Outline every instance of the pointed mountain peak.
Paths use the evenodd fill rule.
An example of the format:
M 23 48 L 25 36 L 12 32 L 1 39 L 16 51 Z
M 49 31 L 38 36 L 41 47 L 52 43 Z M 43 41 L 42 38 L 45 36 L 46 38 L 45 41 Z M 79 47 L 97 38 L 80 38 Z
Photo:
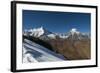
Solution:
M 76 32 L 78 30 L 76 28 L 72 28 L 71 31 L 72 32 Z
M 43 35 L 47 35 L 52 33 L 47 30 L 42 26 L 41 27 L 33 28 L 34 29 L 30 29 L 25 33 L 28 33 L 30 36 L 39 37 Z
M 79 30 L 78 32 L 76 28 L 72 28 L 70 31 L 70 32 L 72 35 L 75 34 L 80 34 Z

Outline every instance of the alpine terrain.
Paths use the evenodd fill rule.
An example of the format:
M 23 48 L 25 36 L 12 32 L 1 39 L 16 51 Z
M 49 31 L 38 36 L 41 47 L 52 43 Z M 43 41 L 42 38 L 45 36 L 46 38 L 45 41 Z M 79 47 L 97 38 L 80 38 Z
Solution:
M 90 53 L 91 55 L 90 49 L 91 41 L 90 37 L 91 37 L 89 33 L 83 33 L 76 30 L 78 29 L 74 28 L 67 32 L 62 34 L 51 32 L 48 30 L 42 27 L 39 28 L 36 28 L 23 31 L 23 61 L 24 63 L 29 62 L 39 62 L 54 61 L 72 60 L 76 60 L 89 59 L 91 58 Z

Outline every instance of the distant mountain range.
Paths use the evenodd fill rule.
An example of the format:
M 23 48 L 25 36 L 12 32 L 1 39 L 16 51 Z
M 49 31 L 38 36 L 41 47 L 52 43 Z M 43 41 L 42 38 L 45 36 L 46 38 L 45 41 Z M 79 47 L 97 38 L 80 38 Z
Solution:
M 25 30 L 23 34 L 25 36 L 32 36 L 37 38 L 44 39 L 46 40 L 59 38 L 64 39 L 76 40 L 89 39 L 90 39 L 90 34 L 88 33 L 89 34 L 85 33 L 82 33 L 78 31 L 76 30 L 78 29 L 72 28 L 69 32 L 63 33 L 65 34 L 60 34 L 52 32 L 51 32 L 48 30 L 42 27 L 38 27 L 40 28 L 28 29 L 30 30 Z
M 73 28 L 67 32 L 66 30 L 66 33 L 60 33 L 62 34 L 52 32 L 43 27 L 38 27 L 40 28 L 37 28 L 26 30 L 23 32 L 23 50 L 26 52 L 22 54 L 26 55 L 25 56 L 25 58 L 23 57 L 24 58 L 23 61 L 24 62 L 35 62 L 33 61 L 37 62 L 48 61 L 52 59 L 52 61 L 61 60 L 65 60 L 63 59 L 69 60 L 75 60 L 90 59 L 91 57 L 91 49 L 90 44 L 91 46 L 91 41 L 90 37 L 91 37 L 89 33 L 83 33 L 79 31 L 78 32 L 76 28 Z M 55 53 L 55 55 L 47 52 L 47 51 L 51 51 Z M 44 55 L 43 53 L 41 54 L 40 50 L 41 50 L 46 54 Z M 45 48 L 46 49 L 41 49 L 41 47 L 39 47 L 39 45 Z M 38 55 L 43 55 L 41 56 L 40 56 L 37 58 Z M 27 42 L 26 40 L 30 41 L 32 42 Z M 25 53 L 28 52 L 28 55 Z M 65 58 L 62 59 L 62 57 L 63 57 Z M 60 55 L 60 56 L 57 55 L 61 54 Z M 50 54 L 51 56 L 48 55 Z M 35 53 L 36 52 L 38 53 Z M 58 56 L 55 56 L 56 55 Z

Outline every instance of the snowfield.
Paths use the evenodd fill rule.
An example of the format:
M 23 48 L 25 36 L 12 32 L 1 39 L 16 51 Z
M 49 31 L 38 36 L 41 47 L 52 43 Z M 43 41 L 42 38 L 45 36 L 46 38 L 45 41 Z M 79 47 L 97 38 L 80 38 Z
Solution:
M 48 49 L 42 46 L 31 41 L 27 39 L 24 39 L 23 46 L 23 56 L 22 54 L 23 59 L 23 63 L 27 63 L 40 62 L 45 62 L 58 61 L 62 61 L 66 59 L 61 55 L 56 53 L 55 53 Z

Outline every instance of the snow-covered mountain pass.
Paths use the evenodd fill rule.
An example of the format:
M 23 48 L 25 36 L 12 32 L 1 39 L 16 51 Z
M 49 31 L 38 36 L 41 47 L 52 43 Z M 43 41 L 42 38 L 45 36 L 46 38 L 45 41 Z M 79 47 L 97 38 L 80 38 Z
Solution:
M 27 39 L 24 39 L 23 46 L 23 63 L 27 63 L 40 62 L 45 62 L 58 61 L 62 61 L 66 59 L 62 56 L 63 55 L 57 54 L 55 53 L 42 46 L 31 41 Z

